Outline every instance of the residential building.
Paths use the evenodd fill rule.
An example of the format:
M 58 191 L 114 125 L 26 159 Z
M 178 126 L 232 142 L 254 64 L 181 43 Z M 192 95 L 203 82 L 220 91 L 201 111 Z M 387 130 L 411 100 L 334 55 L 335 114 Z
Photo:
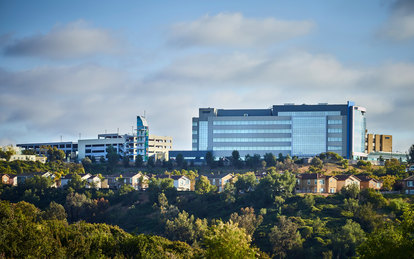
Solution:
M 60 187 L 65 187 L 68 183 L 73 177 L 75 175 L 71 174 L 68 174 L 64 176 L 61 179 L 60 183 Z M 90 176 L 91 178 L 91 174 L 87 173 L 88 174 L 79 174 L 79 175 L 81 178 L 81 180 L 85 180 L 86 181 Z
M 356 159 L 366 157 L 365 148 L 365 140 L 366 122 L 365 117 L 366 109 L 355 105 L 352 101 L 345 104 L 337 104 L 297 105 L 291 104 L 275 105 L 267 109 L 251 109 L 233 110 L 209 108 L 200 108 L 198 117 L 192 118 L 192 151 L 212 151 L 215 157 L 230 157 L 233 150 L 238 150 L 241 156 L 257 154 L 263 155 L 269 153 L 303 157 L 312 157 L 321 153 L 329 151 L 335 152 L 344 157 Z
M 326 176 L 323 175 L 319 173 L 304 173 L 302 174 L 298 174 L 297 177 L 296 192 L 301 193 L 323 193 L 327 192 L 326 185 Z
M 366 153 L 377 152 L 387 152 L 391 153 L 392 151 L 392 135 L 372 134 L 367 134 L 366 139 Z
M 214 174 L 206 175 L 204 176 L 207 176 L 210 182 L 210 184 L 217 186 L 217 190 L 220 192 L 222 192 L 223 191 L 226 184 L 227 183 L 232 180 L 235 181 L 236 181 L 236 179 L 234 175 L 230 173 L 225 173 L 221 174 L 212 175 Z
M 138 190 L 142 190 L 148 188 L 149 177 L 145 175 L 140 172 L 126 172 L 126 173 L 111 175 L 107 176 L 108 184 L 109 188 L 112 188 L 117 189 L 121 187 L 119 186 L 126 184 L 131 186 L 135 189 Z
M 175 175 L 160 175 L 155 178 L 162 179 L 168 178 L 173 180 L 174 187 L 178 190 L 176 191 L 190 191 L 191 189 L 191 180 L 185 176 Z
M 338 188 L 337 190 L 338 181 L 337 183 L 337 178 L 334 176 L 326 176 L 325 181 L 326 188 L 326 192 L 331 193 L 336 193 L 340 190 Z
M 0 174 L 1 179 L 1 183 L 4 184 L 11 184 L 10 181 L 10 176 L 7 174 Z
M 403 178 L 402 184 L 403 182 L 403 190 L 405 194 L 414 194 L 414 175 L 412 175 L 408 177 L 404 179 Z
M 352 175 L 336 175 L 335 177 L 337 180 L 337 190 L 338 192 L 341 191 L 342 188 L 352 184 L 356 184 L 360 189 L 360 180 L 356 177 Z
M 18 160 L 21 161 L 30 161 L 35 162 L 46 163 L 47 159 L 48 158 L 44 156 L 30 155 L 26 155 L 18 154 L 16 155 L 12 155 L 9 160 L 10 161 L 14 161 Z
M 102 188 L 102 182 L 101 178 L 96 175 L 93 175 L 86 179 L 87 183 L 86 184 L 86 188 L 93 188 L 98 189 Z
M 382 181 L 370 177 L 365 175 L 359 175 L 355 176 L 360 180 L 360 190 L 370 188 L 372 189 L 379 190 L 382 188 Z

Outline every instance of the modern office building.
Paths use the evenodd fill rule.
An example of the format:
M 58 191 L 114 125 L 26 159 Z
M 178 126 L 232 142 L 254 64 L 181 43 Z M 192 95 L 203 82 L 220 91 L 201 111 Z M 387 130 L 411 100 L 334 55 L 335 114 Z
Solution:
M 322 103 L 315 105 L 297 105 L 293 104 L 275 105 L 268 109 L 245 109 L 235 110 L 208 108 L 200 108 L 198 117 L 192 118 L 192 151 L 212 151 L 215 157 L 222 157 L 231 156 L 232 150 L 237 150 L 242 157 L 246 155 L 271 153 L 302 157 L 311 157 L 324 152 L 330 151 L 335 152 L 344 157 L 352 159 L 366 157 L 365 146 L 366 121 L 365 117 L 366 109 L 355 105 L 352 101 L 345 104 L 330 104 Z

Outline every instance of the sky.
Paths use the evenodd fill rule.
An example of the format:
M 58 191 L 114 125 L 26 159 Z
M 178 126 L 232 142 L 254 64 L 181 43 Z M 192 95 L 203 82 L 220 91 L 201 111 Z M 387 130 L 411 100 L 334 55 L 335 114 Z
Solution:
M 198 116 L 198 108 L 205 107 L 236 109 L 251 108 L 261 109 L 282 103 L 309 104 L 323 103 L 344 104 L 349 100 L 367 109 L 367 128 L 370 133 L 393 135 L 393 150 L 405 153 L 414 142 L 414 0 L 323 1 L 319 0 L 271 1 L 108 1 L 8 1 L 0 0 L 0 145 L 36 142 L 67 141 L 96 137 L 101 133 L 130 133 L 138 115 L 146 115 L 150 128 L 150 134 L 173 136 L 175 149 L 191 149 L 191 118 Z

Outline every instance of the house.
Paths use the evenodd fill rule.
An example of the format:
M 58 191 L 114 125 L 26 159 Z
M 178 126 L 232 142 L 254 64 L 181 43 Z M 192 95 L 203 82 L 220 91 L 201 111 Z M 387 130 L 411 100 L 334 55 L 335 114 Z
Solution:
M 334 176 L 326 176 L 326 179 L 325 183 L 326 187 L 326 191 L 329 193 L 336 193 L 338 192 L 337 185 L 337 178 Z
M 87 182 L 86 187 L 87 188 L 94 188 L 98 189 L 102 188 L 102 182 L 101 178 L 96 175 L 93 175 L 86 179 Z
M 340 191 L 342 188 L 352 184 L 356 184 L 360 189 L 360 182 L 361 182 L 356 176 L 352 175 L 336 175 L 335 177 L 337 180 L 337 191 Z
M 10 176 L 7 174 L 0 174 L 1 179 L 1 183 L 4 184 L 10 184 Z
M 225 184 L 229 182 L 231 180 L 235 181 L 235 177 L 233 174 L 229 173 L 222 173 L 224 174 L 210 175 L 206 175 L 208 178 L 211 184 L 217 186 L 217 188 L 218 192 L 222 192 L 224 189 Z
M 403 182 L 403 189 L 405 194 L 414 194 L 414 175 L 412 175 L 408 177 L 404 179 L 403 178 L 402 184 Z
M 303 193 L 325 193 L 326 191 L 326 176 L 323 175 L 319 173 L 302 173 L 304 174 L 299 174 L 297 175 L 297 179 L 296 192 Z
M 169 178 L 173 180 L 174 187 L 178 190 L 176 191 L 190 191 L 191 189 L 191 180 L 185 176 L 175 175 L 162 175 L 158 176 L 155 176 L 159 179 L 162 179 Z
M 11 184 L 13 186 L 17 186 L 18 182 L 17 179 L 18 179 L 17 175 L 9 175 L 10 179 L 9 177 L 9 184 Z
M 61 178 L 61 182 L 60 187 L 63 187 L 67 185 L 69 181 L 73 178 L 74 175 L 72 174 L 68 174 Z M 92 175 L 88 173 L 86 174 L 79 174 L 79 175 L 81 178 L 81 180 L 86 180 Z
M 120 187 L 120 185 L 126 184 L 130 185 L 135 188 L 133 189 L 140 190 L 148 188 L 149 177 L 145 175 L 140 172 L 136 173 L 137 172 L 125 172 L 127 173 L 111 175 L 107 176 L 108 184 L 109 188 L 114 188 L 116 189 Z
M 370 189 L 380 190 L 382 187 L 382 181 L 370 177 L 365 175 L 357 175 L 359 176 L 355 176 L 360 180 L 360 188 L 363 189 L 372 188 Z

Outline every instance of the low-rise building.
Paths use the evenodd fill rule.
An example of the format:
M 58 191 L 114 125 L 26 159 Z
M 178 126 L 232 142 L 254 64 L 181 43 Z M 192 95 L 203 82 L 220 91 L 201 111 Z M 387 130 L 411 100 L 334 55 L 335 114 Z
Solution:
M 357 175 L 359 176 L 355 176 L 360 180 L 360 190 L 370 188 L 372 189 L 379 190 L 382 188 L 382 181 L 370 177 L 365 175 Z
M 121 187 L 120 186 L 125 184 L 130 185 L 135 189 L 138 190 L 142 190 L 148 188 L 149 177 L 145 175 L 140 172 L 125 172 L 127 173 L 109 175 L 106 177 L 108 181 L 107 182 L 109 188 L 117 189 Z
M 168 178 L 173 180 L 174 187 L 178 190 L 176 191 L 190 191 L 191 189 L 191 180 L 185 176 L 175 175 L 160 175 L 155 178 L 162 179 Z
M 336 175 L 335 177 L 337 180 L 337 190 L 338 192 L 342 190 L 341 189 L 349 185 L 354 184 L 356 184 L 360 189 L 360 180 L 356 177 L 352 175 Z
M 402 184 L 403 182 L 403 190 L 405 194 L 414 194 L 414 175 L 412 175 L 408 177 L 404 179 L 403 178 Z
M 1 179 L 1 183 L 6 184 L 10 184 L 10 176 L 7 174 L 0 174 Z
M 210 175 L 206 175 L 208 178 L 211 184 L 217 186 L 217 190 L 220 192 L 222 192 L 223 191 L 226 184 L 227 183 L 232 180 L 235 181 L 235 177 L 233 174 L 229 173 L 222 173 L 224 174 Z
M 325 193 L 326 191 L 325 182 L 326 178 L 324 175 L 317 173 L 305 173 L 297 175 L 297 180 L 296 191 L 300 193 Z
M 61 178 L 60 185 L 60 187 L 65 187 L 68 183 L 72 179 L 74 175 L 72 174 L 68 174 Z M 81 180 L 85 180 L 85 181 L 92 175 L 88 173 L 86 174 L 79 174 L 79 175 L 81 178 Z

